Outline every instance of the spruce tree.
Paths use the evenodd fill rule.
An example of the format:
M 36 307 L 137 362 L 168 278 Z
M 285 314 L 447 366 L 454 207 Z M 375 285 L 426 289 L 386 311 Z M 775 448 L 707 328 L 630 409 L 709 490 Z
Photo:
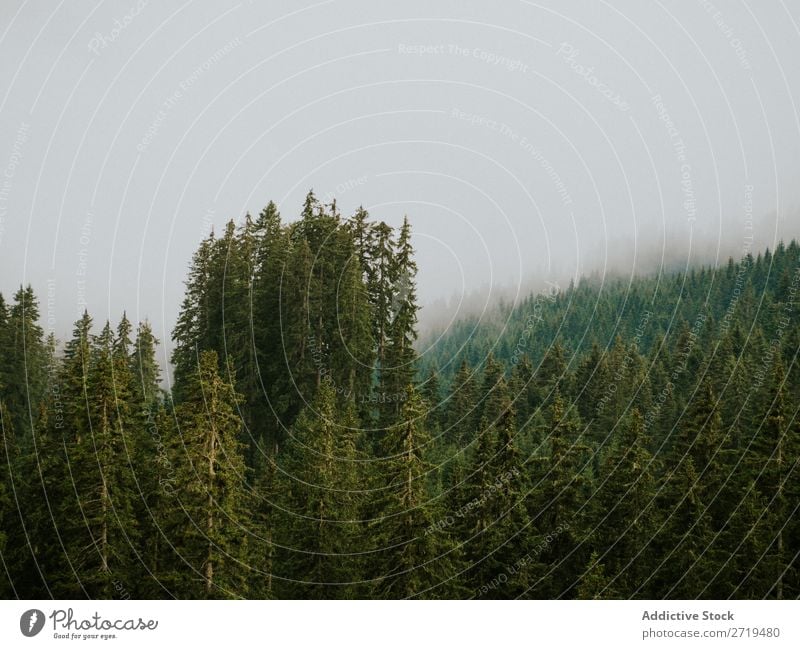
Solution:
M 280 420 L 280 394 L 277 390 L 286 371 L 285 353 L 283 332 L 286 325 L 282 319 L 282 297 L 288 277 L 287 258 L 289 243 L 286 229 L 282 227 L 280 214 L 275 204 L 271 201 L 259 215 L 256 221 L 258 247 L 255 254 L 255 263 L 252 293 L 252 315 L 250 327 L 255 348 L 258 375 L 257 398 L 251 397 L 252 417 L 257 423 L 256 436 L 260 432 L 263 438 L 260 442 L 268 449 L 273 448 L 284 438 Z
M 109 322 L 91 344 L 89 364 L 83 379 L 85 412 L 76 418 L 75 434 L 67 448 L 68 470 L 74 494 L 68 510 L 75 518 L 65 517 L 67 551 L 75 567 L 78 585 L 88 596 L 106 598 L 113 596 L 115 581 L 130 585 L 138 581 L 138 530 L 133 508 L 133 500 L 136 493 L 132 470 L 133 447 L 130 390 L 132 383 L 128 367 L 129 323 L 124 318 L 120 327 L 120 340 L 115 338 Z
M 172 546 L 173 559 L 166 563 L 160 580 L 175 597 L 192 599 L 244 597 L 248 595 L 249 537 L 251 533 L 251 515 L 250 496 L 240 435 L 242 423 L 236 408 L 241 399 L 230 382 L 220 375 L 216 351 L 201 352 L 199 366 L 184 388 L 185 399 L 176 408 L 177 436 L 172 445 L 174 469 L 172 515 L 168 521 L 167 536 Z
M 382 391 L 380 399 L 381 424 L 387 428 L 399 419 L 402 401 L 407 398 L 405 388 L 414 381 L 416 373 L 416 353 L 414 346 L 417 336 L 416 328 L 418 307 L 416 300 L 416 276 L 417 270 L 411 238 L 411 225 L 406 217 L 399 234 L 392 262 L 391 276 L 394 280 L 392 297 L 389 306 L 388 337 L 385 341 L 385 350 L 381 365 Z
M 797 531 L 796 518 L 800 501 L 800 490 L 796 485 L 797 472 L 800 461 L 799 427 L 790 410 L 785 368 L 779 355 L 773 363 L 769 380 L 765 382 L 766 392 L 760 395 L 762 420 L 752 441 L 749 466 L 756 479 L 756 486 L 767 506 L 757 532 L 770 543 L 760 560 L 757 570 L 772 585 L 762 596 L 780 599 L 786 598 L 784 585 L 786 573 L 792 576 L 797 574 L 797 569 L 793 567 L 797 545 L 790 533 Z M 790 580 L 789 590 L 796 592 L 798 587 Z
M 458 518 L 453 530 L 465 544 L 464 557 L 470 567 L 467 576 L 474 589 L 473 594 L 495 598 L 518 597 L 526 592 L 536 565 L 527 558 L 527 542 L 532 530 L 524 498 L 526 491 L 521 457 L 517 446 L 514 413 L 502 366 L 490 357 L 485 370 L 482 389 L 481 422 L 478 428 L 477 438 L 466 469 L 466 479 L 459 490 L 461 499 Z M 506 580 L 500 589 L 484 592 L 480 589 L 501 576 L 505 575 Z
M 352 567 L 358 564 L 358 514 L 360 510 L 354 461 L 357 456 L 351 427 L 352 415 L 337 410 L 334 390 L 328 382 L 322 382 L 313 400 L 302 412 L 292 429 L 292 436 L 278 457 L 278 471 L 275 481 L 279 502 L 280 516 L 275 525 L 275 535 L 278 549 L 275 588 L 279 598 L 345 598 L 352 592 L 357 576 Z
M 0 374 L 0 383 L 3 387 L 4 399 L 9 410 L 13 426 L 22 443 L 26 444 L 40 409 L 46 387 L 46 375 L 47 353 L 43 331 L 39 323 L 39 308 L 38 301 L 31 286 L 18 290 L 14 296 L 14 301 L 8 312 L 5 340 L 0 340 L 5 345 L 0 352 L 0 360 L 3 368 Z
M 575 585 L 588 562 L 587 546 L 585 542 L 586 512 L 582 506 L 587 492 L 588 449 L 581 440 L 582 425 L 577 413 L 564 402 L 559 390 L 556 386 L 550 403 L 548 420 L 549 434 L 543 444 L 549 451 L 548 456 L 537 458 L 533 463 L 534 473 L 532 479 L 535 496 L 532 500 L 531 518 L 538 535 L 531 537 L 531 545 L 539 559 L 548 568 L 532 585 L 527 595 L 534 597 L 561 598 L 573 596 Z
M 197 370 L 200 351 L 211 349 L 211 312 L 213 307 L 210 288 L 212 277 L 212 253 L 215 243 L 213 232 L 203 240 L 194 254 L 186 283 L 185 295 L 176 324 L 171 335 L 175 343 L 171 358 L 174 369 L 173 393 L 177 401 L 182 399 L 181 387 L 190 384 L 189 377 Z
M 594 570 L 598 561 L 602 563 L 609 593 L 599 595 L 603 598 L 613 592 L 632 593 L 637 591 L 650 573 L 649 559 L 651 552 L 649 545 L 659 524 L 656 496 L 656 464 L 648 449 L 650 444 L 644 431 L 643 418 L 635 408 L 620 424 L 617 437 L 603 463 L 595 496 L 596 510 L 593 517 L 597 523 L 593 533 L 594 545 L 601 553 L 590 562 Z
M 445 403 L 445 415 L 444 438 L 461 449 L 472 441 L 475 431 L 473 424 L 475 413 L 477 397 L 477 389 L 475 383 L 475 371 L 466 361 L 462 361 L 458 371 L 453 379 L 448 391 L 448 396 Z
M 16 443 L 10 415 L 4 403 L 0 400 L 0 597 L 7 599 L 13 598 L 17 594 L 15 590 L 13 568 L 7 552 L 8 534 L 9 528 L 16 524 L 15 517 L 16 507 L 14 496 L 14 479 L 13 474 L 16 451 Z
M 450 561 L 447 555 L 446 536 L 435 529 L 439 516 L 426 487 L 426 475 L 431 468 L 424 459 L 429 440 L 424 427 L 425 403 L 412 384 L 406 388 L 409 397 L 402 406 L 400 421 L 389 429 L 384 439 L 384 446 L 387 459 L 381 463 L 381 473 L 386 486 L 382 494 L 382 513 L 373 526 L 373 537 L 381 549 L 379 556 L 381 578 L 377 585 L 375 596 L 392 599 L 405 599 L 417 596 L 430 597 L 433 590 L 446 594 L 446 582 L 451 573 Z

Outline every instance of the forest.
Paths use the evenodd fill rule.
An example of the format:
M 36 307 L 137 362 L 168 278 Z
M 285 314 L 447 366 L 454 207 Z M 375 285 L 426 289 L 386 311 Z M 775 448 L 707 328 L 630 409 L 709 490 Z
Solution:
M 202 240 L 191 261 L 168 369 L 158 365 L 159 342 L 148 322 L 96 322 L 84 311 L 66 342 L 44 334 L 39 300 L 31 287 L 20 287 L 8 302 L 0 295 L 0 594 L 3 598 L 492 599 L 709 599 L 800 598 L 800 421 L 799 315 L 800 247 L 795 241 L 711 267 L 668 270 L 636 278 L 585 277 L 561 289 L 496 306 L 489 317 L 464 317 L 447 330 L 418 336 L 417 271 L 409 219 L 395 229 L 359 209 L 349 218 L 309 193 L 298 217 L 284 223 L 275 204 Z

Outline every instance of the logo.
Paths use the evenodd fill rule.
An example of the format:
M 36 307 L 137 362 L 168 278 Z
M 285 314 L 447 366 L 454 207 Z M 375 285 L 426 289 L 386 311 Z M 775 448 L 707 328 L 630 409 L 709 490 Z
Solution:
M 43 628 L 45 621 L 45 617 L 43 612 L 37 609 L 31 609 L 22 614 L 20 621 L 20 629 L 23 635 L 27 637 L 32 637 L 37 635 Z

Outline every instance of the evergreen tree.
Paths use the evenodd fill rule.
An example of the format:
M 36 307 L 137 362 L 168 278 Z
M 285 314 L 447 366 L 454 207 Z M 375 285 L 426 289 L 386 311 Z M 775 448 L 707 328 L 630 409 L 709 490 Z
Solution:
M 594 544 L 601 552 L 590 561 L 590 567 L 595 573 L 590 582 L 596 585 L 600 561 L 609 593 L 596 593 L 592 596 L 610 597 L 612 592 L 632 593 L 637 591 L 650 573 L 649 559 L 651 552 L 649 545 L 659 525 L 656 498 L 656 469 L 653 457 L 648 450 L 649 442 L 644 431 L 643 418 L 637 409 L 621 422 L 619 434 L 611 450 L 604 460 L 600 474 L 602 478 L 595 495 L 597 511 L 593 514 L 597 524 L 594 533 Z
M 12 421 L 13 427 L 23 444 L 30 435 L 41 405 L 46 387 L 47 348 L 45 344 L 43 331 L 39 323 L 39 310 L 38 301 L 31 286 L 17 290 L 7 317 L 5 340 L 0 340 L 4 345 L 0 351 L 0 359 L 2 366 L 0 373 L 0 384 Z M 0 319 L 5 318 L 4 313 L 0 313 Z
M 352 567 L 357 564 L 358 517 L 359 507 L 355 466 L 356 448 L 351 429 L 352 415 L 344 415 L 337 411 L 334 391 L 328 382 L 322 382 L 313 402 L 304 409 L 293 428 L 293 434 L 278 459 L 279 468 L 276 477 L 276 492 L 280 499 L 281 520 L 276 522 L 277 558 L 280 568 L 276 572 L 276 592 L 280 597 L 297 598 L 346 598 L 353 588 L 351 583 L 357 580 Z
M 532 584 L 529 595 L 536 597 L 561 598 L 573 596 L 575 585 L 588 562 L 587 547 L 585 543 L 586 514 L 582 507 L 585 498 L 587 482 L 588 449 L 581 441 L 581 423 L 575 411 L 566 405 L 559 390 L 555 387 L 549 411 L 549 434 L 544 444 L 549 448 L 549 455 L 536 461 L 533 480 L 535 497 L 531 517 L 538 534 L 532 541 L 545 547 L 540 554 L 540 561 L 548 567 L 542 576 Z
M 14 499 L 14 485 L 13 470 L 15 457 L 16 445 L 10 414 L 4 403 L 0 400 L 0 597 L 7 599 L 14 597 L 16 593 L 13 581 L 12 566 L 9 561 L 7 550 L 8 535 L 7 530 L 15 524 L 15 513 L 17 509 Z
M 381 423 L 388 427 L 398 420 L 402 402 L 408 397 L 405 393 L 406 386 L 413 382 L 416 374 L 416 353 L 414 346 L 417 336 L 416 328 L 418 307 L 416 301 L 416 277 L 417 269 L 411 239 L 411 229 L 409 221 L 405 218 L 398 237 L 396 248 L 392 260 L 391 276 L 394 281 L 392 298 L 389 307 L 388 338 L 385 342 L 385 350 L 381 368 L 382 383 L 381 406 Z
M 380 557 L 382 577 L 377 585 L 377 595 L 384 598 L 403 599 L 417 596 L 430 597 L 428 591 L 439 587 L 440 594 L 451 572 L 444 535 L 435 530 L 438 514 L 426 486 L 426 474 L 430 469 L 423 456 L 429 441 L 424 428 L 425 402 L 411 384 L 406 387 L 409 397 L 402 406 L 401 420 L 388 430 L 384 442 L 387 457 L 381 472 L 386 482 L 382 515 L 374 526 L 374 537 L 381 548 Z
M 373 338 L 376 349 L 376 359 L 377 377 L 376 398 L 383 407 L 379 408 L 379 425 L 384 426 L 392 422 L 387 421 L 391 408 L 385 405 L 386 395 L 391 394 L 389 374 L 391 368 L 387 358 L 388 349 L 390 342 L 393 313 L 392 302 L 395 298 L 395 291 L 398 278 L 397 274 L 398 266 L 394 259 L 395 249 L 394 234 L 391 227 L 382 222 L 375 225 L 369 256 L 373 263 L 373 270 L 368 276 L 367 288 L 373 317 Z
M 474 371 L 465 360 L 461 365 L 449 389 L 449 396 L 446 401 L 444 436 L 447 441 L 461 447 L 472 441 L 474 434 L 474 429 L 472 425 L 475 415 L 477 393 L 475 384 Z
M 128 357 L 130 324 L 124 318 L 119 328 L 120 338 L 116 339 L 108 322 L 89 348 L 89 364 L 83 377 L 85 412 L 76 418 L 75 435 L 67 446 L 68 469 L 74 495 L 67 511 L 75 517 L 65 516 L 66 549 L 73 563 L 81 590 L 90 596 L 110 598 L 114 591 L 114 582 L 136 583 L 138 531 L 133 511 L 133 500 L 136 494 L 131 465 L 133 449 L 130 408 L 130 389 L 132 384 L 128 364 Z M 87 351 L 85 341 L 75 341 L 83 351 Z
M 250 499 L 240 433 L 242 424 L 236 408 L 241 399 L 233 386 L 220 375 L 216 351 L 201 352 L 199 368 L 184 387 L 186 398 L 176 409 L 177 439 L 173 440 L 174 490 L 173 514 L 168 523 L 167 535 L 175 556 L 165 567 L 161 580 L 174 596 L 184 598 L 246 597 L 248 593 L 248 548 L 250 531 Z
M 467 576 L 476 589 L 491 583 L 502 574 L 507 578 L 500 591 L 492 591 L 487 595 L 492 598 L 516 597 L 523 594 L 528 587 L 534 565 L 525 561 L 528 535 L 532 532 L 524 503 L 525 491 L 520 456 L 516 443 L 516 432 L 513 407 L 501 366 L 490 357 L 485 370 L 482 392 L 485 396 L 481 408 L 481 417 L 476 444 L 469 461 L 466 478 L 460 489 L 459 522 L 452 529 L 465 544 L 464 555 L 470 569 Z
M 800 504 L 800 490 L 796 485 L 797 470 L 800 465 L 800 442 L 797 435 L 800 429 L 788 406 L 788 392 L 786 384 L 786 371 L 779 355 L 774 361 L 769 379 L 765 384 L 767 393 L 761 397 L 763 418 L 751 445 L 751 467 L 756 479 L 756 486 L 766 505 L 757 533 L 769 543 L 757 567 L 758 573 L 763 576 L 770 585 L 768 591 L 761 596 L 779 599 L 785 598 L 786 573 L 793 577 L 798 571 L 793 565 L 797 549 L 796 541 L 788 542 L 792 538 L 789 533 L 797 530 L 796 518 Z M 796 592 L 798 587 L 790 581 L 789 586 L 790 592 Z
M 197 370 L 200 351 L 211 349 L 211 314 L 212 306 L 210 292 L 212 265 L 212 252 L 215 242 L 213 231 L 207 238 L 203 240 L 193 256 L 186 284 L 185 295 L 172 336 L 175 343 L 171 358 L 174 369 L 174 385 L 173 392 L 177 402 L 181 400 L 181 387 L 190 383 L 189 377 Z

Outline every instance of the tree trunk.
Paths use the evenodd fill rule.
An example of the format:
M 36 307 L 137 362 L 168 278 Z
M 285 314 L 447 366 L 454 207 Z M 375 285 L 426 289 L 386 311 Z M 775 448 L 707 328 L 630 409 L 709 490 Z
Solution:
M 212 426 L 209 452 L 208 459 L 208 492 L 206 529 L 208 541 L 207 557 L 205 567 L 205 586 L 206 594 L 210 595 L 213 585 L 213 544 L 212 537 L 214 525 L 214 519 L 213 514 L 214 510 L 213 495 L 213 485 L 215 473 L 216 443 L 216 429 Z

